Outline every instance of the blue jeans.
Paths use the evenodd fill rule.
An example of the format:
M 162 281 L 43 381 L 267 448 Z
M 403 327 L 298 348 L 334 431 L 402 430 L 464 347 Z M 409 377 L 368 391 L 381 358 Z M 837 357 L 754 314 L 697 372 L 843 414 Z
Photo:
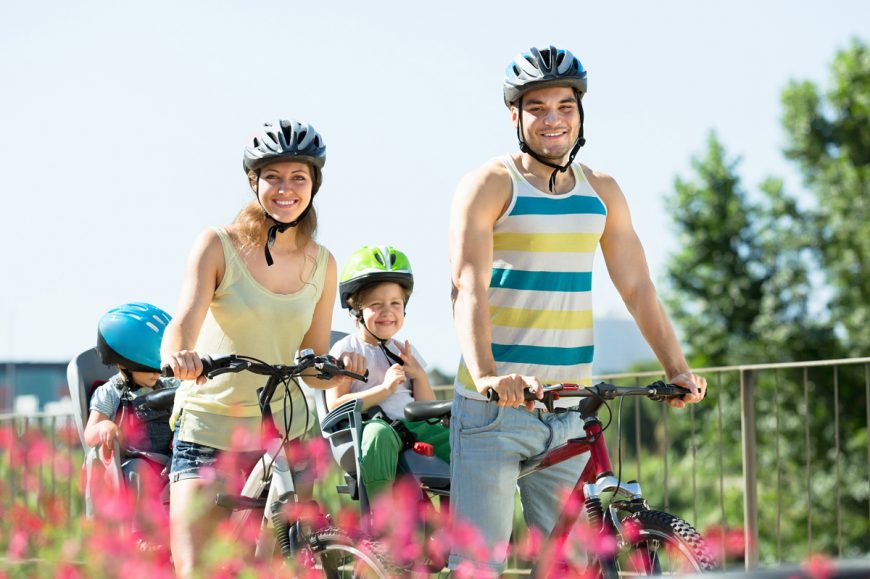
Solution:
M 451 512 L 455 520 L 470 523 L 479 530 L 490 554 L 488 560 L 479 560 L 472 551 L 465 550 L 463 545 L 454 545 L 449 561 L 449 568 L 456 569 L 464 560 L 481 569 L 489 569 L 495 573 L 503 572 L 506 555 L 505 549 L 511 534 L 515 488 L 519 488 L 524 519 L 529 527 L 536 528 L 546 536 L 553 528 L 561 509 L 561 498 L 575 485 L 588 459 L 588 452 L 517 480 L 521 462 L 562 444 L 568 439 L 584 436 L 583 422 L 577 412 L 551 414 L 541 410 L 529 412 L 523 408 L 509 408 L 456 395 L 453 400 L 451 424 Z

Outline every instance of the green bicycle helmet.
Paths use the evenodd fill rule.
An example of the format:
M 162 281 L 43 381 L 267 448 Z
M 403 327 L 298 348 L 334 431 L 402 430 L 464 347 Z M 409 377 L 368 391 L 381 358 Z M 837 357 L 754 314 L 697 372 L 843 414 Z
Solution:
M 353 309 L 348 299 L 364 287 L 373 283 L 388 282 L 393 282 L 397 283 L 408 291 L 409 295 L 413 290 L 414 281 L 410 263 L 405 253 L 392 246 L 365 246 L 354 252 L 348 260 L 340 276 L 339 291 L 341 308 Z

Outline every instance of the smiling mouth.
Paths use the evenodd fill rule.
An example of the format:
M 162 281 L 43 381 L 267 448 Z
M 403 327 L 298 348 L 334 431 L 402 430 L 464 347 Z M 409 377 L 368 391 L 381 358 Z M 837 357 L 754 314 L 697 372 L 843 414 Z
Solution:
M 275 205 L 281 208 L 286 208 L 291 207 L 298 204 L 298 200 L 277 200 L 277 199 L 273 201 Z

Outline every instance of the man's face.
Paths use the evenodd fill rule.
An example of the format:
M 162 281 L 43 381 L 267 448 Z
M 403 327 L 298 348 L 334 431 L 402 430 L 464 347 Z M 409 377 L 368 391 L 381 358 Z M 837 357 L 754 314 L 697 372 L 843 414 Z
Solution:
M 522 99 L 522 115 L 523 137 L 528 146 L 540 156 L 559 162 L 569 154 L 577 139 L 580 127 L 580 117 L 574 90 L 569 87 L 544 87 L 526 92 Z M 518 106 L 511 106 L 512 123 L 518 127 L 520 112 Z

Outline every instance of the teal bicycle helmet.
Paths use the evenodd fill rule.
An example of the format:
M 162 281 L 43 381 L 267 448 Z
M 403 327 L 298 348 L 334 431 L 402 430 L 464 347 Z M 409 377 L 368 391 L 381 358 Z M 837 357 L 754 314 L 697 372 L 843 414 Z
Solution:
M 110 310 L 100 318 L 98 326 L 97 350 L 104 364 L 108 365 L 119 364 L 129 371 L 160 372 L 160 345 L 165 329 L 172 318 L 164 310 L 150 304 L 138 302 L 121 305 Z

